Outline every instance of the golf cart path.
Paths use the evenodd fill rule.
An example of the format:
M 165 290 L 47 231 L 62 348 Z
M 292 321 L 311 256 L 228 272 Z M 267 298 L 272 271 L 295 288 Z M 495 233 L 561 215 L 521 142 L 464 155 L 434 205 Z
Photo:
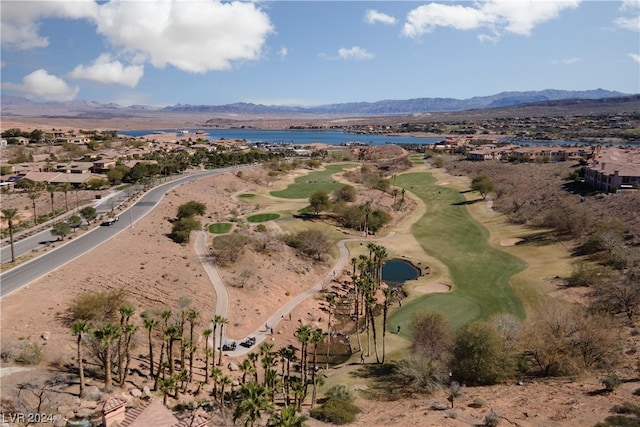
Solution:
M 276 310 L 265 322 L 271 328 L 275 328 L 285 316 L 299 304 L 308 298 L 324 289 L 335 277 L 335 272 L 344 269 L 350 261 L 350 253 L 346 246 L 348 241 L 379 241 L 393 237 L 396 233 L 392 231 L 385 236 L 377 239 L 350 238 L 337 241 L 339 256 L 333 266 L 332 271 L 323 279 Z M 227 318 L 229 306 L 229 298 L 227 290 L 216 265 L 209 253 L 207 245 L 207 231 L 199 230 L 195 242 L 195 250 L 213 286 L 216 296 L 216 305 L 215 314 Z M 249 347 L 237 346 L 235 350 L 224 352 L 230 356 L 241 356 L 249 352 L 264 341 L 270 334 L 266 328 L 259 329 L 247 337 L 236 341 L 238 344 L 251 336 L 255 337 L 255 343 Z M 221 345 L 218 339 L 212 336 L 211 340 L 217 340 L 214 344 L 218 349 Z M 226 343 L 227 339 L 223 334 L 222 344 Z

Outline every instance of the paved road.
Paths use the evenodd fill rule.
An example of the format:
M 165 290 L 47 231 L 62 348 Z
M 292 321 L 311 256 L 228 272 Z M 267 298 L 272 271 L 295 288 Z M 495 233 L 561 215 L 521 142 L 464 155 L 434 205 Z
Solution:
M 52 235 L 50 226 L 37 233 L 14 242 L 15 257 L 18 258 L 39 249 L 46 248 L 57 241 L 57 237 Z M 98 216 L 107 214 L 114 209 L 116 209 L 129 198 L 124 190 L 110 195 L 102 199 L 96 201 L 92 204 L 96 209 Z M 4 263 L 11 259 L 11 249 L 10 244 L 7 244 L 0 249 L 0 262 Z M 56 217 L 55 219 L 48 221 L 49 225 L 65 219 L 72 215 L 77 214 L 77 211 L 67 212 L 63 217 Z
M 269 316 L 266 322 L 269 327 L 275 329 L 282 320 L 299 304 L 323 289 L 335 278 L 336 273 L 340 272 L 350 264 L 350 253 L 346 246 L 346 242 L 365 240 L 356 238 L 357 239 L 345 239 L 338 242 L 339 255 L 331 272 L 311 288 L 293 298 Z M 206 235 L 205 231 L 200 231 L 195 242 L 195 249 L 216 292 L 216 309 L 215 314 L 227 317 L 229 302 L 228 292 L 214 262 L 208 252 Z M 241 356 L 253 350 L 272 334 L 265 328 L 260 328 L 247 337 L 236 341 L 236 350 L 224 352 L 230 356 Z M 240 342 L 244 341 L 250 336 L 255 337 L 255 343 L 248 347 L 240 346 Z M 211 344 L 219 348 L 221 343 L 219 337 L 210 337 Z M 369 241 L 378 241 L 392 237 L 396 232 L 391 232 L 385 237 L 374 239 L 365 239 Z M 223 333 L 222 344 L 232 342 Z
M 206 176 L 210 176 L 225 173 L 231 170 L 246 168 L 253 166 L 244 166 L 239 168 L 229 168 L 214 170 L 193 172 L 169 182 L 156 187 L 146 193 L 131 207 L 120 213 L 120 220 L 110 227 L 98 227 L 34 259 L 5 272 L 0 275 L 0 297 L 4 297 L 10 293 L 32 282 L 41 278 L 105 242 L 136 222 L 151 211 L 168 191 L 178 186 Z

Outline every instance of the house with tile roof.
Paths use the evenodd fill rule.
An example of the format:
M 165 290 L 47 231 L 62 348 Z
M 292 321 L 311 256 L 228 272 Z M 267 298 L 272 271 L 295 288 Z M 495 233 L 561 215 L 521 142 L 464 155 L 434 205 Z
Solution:
M 640 149 L 609 147 L 597 147 L 592 157 L 585 168 L 585 182 L 590 186 L 597 189 L 608 192 L 613 192 L 623 190 L 640 189 Z
M 164 406 L 160 400 L 152 399 L 139 406 L 126 410 L 126 401 L 123 397 L 113 396 L 102 403 L 101 410 L 103 427 L 204 427 L 210 422 L 211 418 L 202 410 L 196 410 L 180 420 L 168 409 Z

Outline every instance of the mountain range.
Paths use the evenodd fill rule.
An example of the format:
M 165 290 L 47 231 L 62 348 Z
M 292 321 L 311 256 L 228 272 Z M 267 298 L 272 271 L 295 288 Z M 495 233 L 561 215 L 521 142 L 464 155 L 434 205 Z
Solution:
M 629 96 L 619 92 L 600 89 L 581 91 L 549 90 L 502 92 L 496 95 L 475 97 L 467 99 L 441 98 L 419 98 L 404 100 L 385 100 L 374 102 L 359 102 L 332 104 L 308 107 L 267 105 L 247 103 L 237 103 L 222 105 L 186 105 L 180 104 L 164 107 L 156 107 L 140 105 L 133 105 L 125 107 L 112 103 L 107 104 L 91 101 L 76 100 L 65 102 L 36 102 L 20 97 L 1 95 L 2 115 L 8 116 L 45 114 L 49 116 L 55 115 L 98 116 L 107 117 L 133 115 L 137 112 L 200 113 L 234 115 L 338 115 L 359 116 L 415 114 L 437 112 L 449 112 L 469 110 L 499 108 L 534 103 L 569 100 L 597 100 Z

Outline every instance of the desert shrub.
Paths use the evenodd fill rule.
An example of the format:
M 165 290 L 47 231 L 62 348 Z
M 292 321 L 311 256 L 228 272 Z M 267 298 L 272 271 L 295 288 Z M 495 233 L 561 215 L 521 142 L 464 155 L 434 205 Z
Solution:
M 96 323 L 100 323 L 117 320 L 119 315 L 119 308 L 126 305 L 130 305 L 127 301 L 128 294 L 124 288 L 120 288 L 115 290 L 105 291 L 91 291 L 78 295 L 71 303 L 68 308 L 68 313 L 73 320 L 84 320 Z
M 585 309 L 581 307 L 568 306 L 560 302 L 546 301 L 532 318 L 536 319 L 528 324 L 523 334 L 522 343 L 523 354 L 527 363 L 541 375 L 549 376 L 573 375 L 595 368 L 610 368 L 617 363 L 621 350 L 616 326 L 610 316 L 602 316 L 591 314 Z
M 371 213 L 368 226 L 369 230 L 375 233 L 376 232 L 385 225 L 392 219 L 391 215 L 385 211 L 377 209 Z
M 504 352 L 504 344 L 502 338 L 489 323 L 482 322 L 471 324 L 459 331 L 456 337 L 454 353 L 454 371 L 457 378 L 470 385 L 490 385 L 507 378 L 513 371 L 514 359 L 508 354 Z
M 605 377 L 600 380 L 604 387 L 607 392 L 611 392 L 620 385 L 622 384 L 622 382 L 619 377 L 615 374 L 609 374 L 609 375 Z
M 598 285 L 602 282 L 602 269 L 596 266 L 581 262 L 574 269 L 567 281 L 568 286 L 573 287 L 586 287 Z
M 487 404 L 486 400 L 480 397 L 476 397 L 473 401 L 469 406 L 476 408 L 478 408 L 485 407 Z
M 284 242 L 288 245 L 294 248 L 304 255 L 311 256 L 319 260 L 322 254 L 328 253 L 331 247 L 331 243 L 327 232 L 317 229 L 308 229 L 284 236 Z
M 187 217 L 182 217 L 173 223 L 172 230 L 170 234 L 170 238 L 177 243 L 187 243 L 189 240 L 191 231 L 198 230 L 202 227 L 201 223 L 191 217 L 185 216 Z
M 414 354 L 422 355 L 430 360 L 438 360 L 446 363 L 450 360 L 454 342 L 454 336 L 446 316 L 442 312 L 424 310 L 415 312 L 411 320 L 410 326 L 411 334 L 411 349 Z
M 637 427 L 640 423 L 640 406 L 625 401 L 623 404 L 613 406 L 610 411 L 616 415 L 606 417 L 604 422 L 601 422 L 595 425 L 595 427 Z
M 212 246 L 213 253 L 217 263 L 224 265 L 230 263 L 235 262 L 241 254 L 244 247 L 250 240 L 248 236 L 238 233 L 231 233 L 233 234 L 218 236 L 213 239 Z
M 359 408 L 348 401 L 337 399 L 327 399 L 321 406 L 311 409 L 310 416 L 318 420 L 339 425 L 347 424 L 353 422 L 356 416 L 360 412 Z
M 196 215 L 204 215 L 206 212 L 206 205 L 203 203 L 195 201 L 190 201 L 186 203 L 179 206 L 177 213 L 177 217 L 180 218 L 192 217 Z
M 492 410 L 485 416 L 484 421 L 484 426 L 489 427 L 495 427 L 499 425 L 500 419 L 497 413 Z
M 353 186 L 346 184 L 339 188 L 334 191 L 332 195 L 335 202 L 341 202 L 339 201 L 347 202 L 351 202 L 355 201 L 356 197 L 356 190 Z
M 355 399 L 352 392 L 348 390 L 346 386 L 342 384 L 336 384 L 327 390 L 326 395 L 326 399 L 334 399 L 341 400 L 353 403 Z
M 267 228 L 265 224 L 258 224 L 256 227 L 256 231 L 259 232 L 263 233 L 267 231 Z
M 395 367 L 395 371 L 404 384 L 417 392 L 426 393 L 431 393 L 442 388 L 444 383 L 448 380 L 448 370 L 445 365 L 436 360 L 414 354 L 413 356 L 400 360 Z
M 42 350 L 41 346 L 36 343 L 29 341 L 25 341 L 21 346 L 21 348 L 15 356 L 14 358 L 15 362 L 20 364 L 27 365 L 37 365 L 41 362 L 42 358 Z

